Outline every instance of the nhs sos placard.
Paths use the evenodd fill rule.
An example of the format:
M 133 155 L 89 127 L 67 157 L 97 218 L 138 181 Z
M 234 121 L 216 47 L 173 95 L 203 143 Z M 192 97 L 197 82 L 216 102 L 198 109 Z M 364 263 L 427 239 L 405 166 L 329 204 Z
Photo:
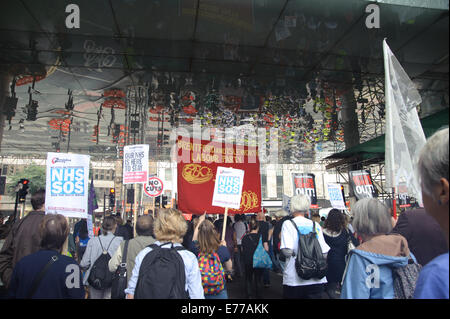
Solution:
M 213 196 L 212 206 L 215 206 L 228 208 L 239 209 L 241 202 L 242 191 L 244 180 L 244 170 L 235 169 L 231 168 L 227 168 L 218 166 L 217 169 L 215 185 Z
M 88 199 L 88 182 L 90 158 L 88 155 L 76 154 L 54 153 L 51 152 L 47 154 L 46 171 L 46 193 L 45 206 L 46 214 L 53 213 L 61 214 L 67 217 L 80 218 L 87 218 L 88 209 L 87 205 Z
M 163 193 L 164 187 L 162 180 L 157 177 L 153 176 L 155 177 L 150 177 L 148 181 L 144 186 L 144 192 L 147 196 L 154 197 L 160 196 Z

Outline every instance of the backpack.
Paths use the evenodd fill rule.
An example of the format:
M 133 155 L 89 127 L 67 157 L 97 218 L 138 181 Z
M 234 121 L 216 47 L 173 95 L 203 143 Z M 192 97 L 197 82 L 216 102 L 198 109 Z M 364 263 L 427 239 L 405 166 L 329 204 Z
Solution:
M 183 247 L 174 247 L 172 243 L 164 243 L 160 246 L 154 244 L 147 246 L 152 249 L 144 258 L 140 266 L 139 273 L 134 296 L 135 299 L 188 299 L 189 295 L 185 288 L 186 279 L 184 262 L 178 251 L 187 250 Z M 171 244 L 171 248 L 161 248 L 162 245 Z
M 413 298 L 417 280 L 419 276 L 420 271 L 422 267 L 421 265 L 414 262 L 412 258 L 409 258 L 407 266 L 395 268 L 392 269 L 394 282 L 394 299 L 411 299 Z
M 298 275 L 301 279 L 308 280 L 313 278 L 318 279 L 322 279 L 327 273 L 327 259 L 323 256 L 320 244 L 317 238 L 315 222 L 313 220 L 313 230 L 309 234 L 303 235 L 300 233 L 294 221 L 290 220 L 298 234 L 298 249 L 297 254 L 293 253 L 293 257 L 295 257 L 295 268 Z
M 126 240 L 123 247 L 122 256 L 122 260 L 115 272 L 114 271 L 113 277 L 111 293 L 111 299 L 125 299 L 126 296 L 124 291 L 127 287 L 127 262 L 126 264 L 128 248 L 129 240 Z
M 224 277 L 224 271 L 218 255 L 214 252 L 209 254 L 199 253 L 198 259 L 199 269 L 201 273 L 202 284 L 204 291 L 204 295 L 216 295 L 221 292 L 225 288 Z
M 107 249 L 105 250 L 102 245 L 100 238 L 98 238 L 103 252 L 94 263 L 91 269 L 88 279 L 88 283 L 95 289 L 99 290 L 103 290 L 111 287 L 112 283 L 113 275 L 109 270 L 108 264 L 111 257 L 108 251 L 109 247 L 116 237 L 113 237 L 109 244 Z

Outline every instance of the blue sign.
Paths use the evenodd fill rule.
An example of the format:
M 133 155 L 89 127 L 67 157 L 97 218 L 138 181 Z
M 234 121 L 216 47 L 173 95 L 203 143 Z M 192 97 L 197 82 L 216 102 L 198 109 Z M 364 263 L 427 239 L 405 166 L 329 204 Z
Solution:
M 331 188 L 330 187 L 329 192 L 330 201 L 339 201 L 343 200 L 342 195 L 341 189 Z
M 340 184 L 328 184 L 328 193 L 332 207 L 341 210 L 346 209 L 344 198 Z
M 84 167 L 51 167 L 51 194 L 54 196 L 84 196 L 85 192 L 84 185 L 85 172 Z
M 223 195 L 239 195 L 240 187 L 240 178 L 236 176 L 219 176 L 218 185 L 218 194 Z

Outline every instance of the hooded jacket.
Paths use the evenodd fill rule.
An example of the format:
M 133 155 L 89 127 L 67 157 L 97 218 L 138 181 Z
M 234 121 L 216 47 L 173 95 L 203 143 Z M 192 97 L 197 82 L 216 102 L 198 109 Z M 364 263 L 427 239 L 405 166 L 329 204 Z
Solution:
M 343 284 L 341 294 L 341 299 L 394 299 L 394 290 L 392 269 L 406 266 L 410 257 L 416 262 L 415 258 L 408 248 L 408 244 L 406 240 L 403 236 L 396 234 L 391 235 L 383 235 L 377 236 L 355 248 L 351 253 L 344 276 Z

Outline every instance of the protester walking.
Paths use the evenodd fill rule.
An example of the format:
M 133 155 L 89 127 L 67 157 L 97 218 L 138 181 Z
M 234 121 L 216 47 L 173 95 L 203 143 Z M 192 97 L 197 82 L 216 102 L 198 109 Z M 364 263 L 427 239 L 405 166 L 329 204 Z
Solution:
M 244 271 L 243 267 L 242 256 L 242 240 L 244 236 L 247 232 L 247 227 L 243 220 L 243 219 L 242 215 L 235 215 L 235 223 L 233 224 L 233 228 L 235 232 L 236 240 L 236 247 L 234 255 L 234 274 L 239 278 L 243 278 Z
M 145 248 L 136 256 L 134 268 L 126 290 L 128 299 L 204 299 L 204 294 L 201 276 L 196 256 L 181 245 L 184 236 L 187 230 L 187 224 L 181 212 L 175 209 L 161 209 L 154 223 L 154 234 L 157 241 L 153 244 Z
M 242 256 L 244 265 L 245 283 L 244 282 L 245 291 L 244 289 L 246 299 L 254 298 L 259 299 L 262 297 L 260 286 L 262 282 L 263 270 L 258 268 L 253 268 L 253 257 L 256 249 L 258 245 L 259 240 L 261 236 L 259 233 L 259 225 L 255 218 L 252 218 L 249 223 L 249 233 L 244 236 L 242 240 Z
M 126 255 L 125 264 L 126 262 L 126 271 L 127 283 L 128 283 L 135 265 L 135 259 L 138 254 L 146 247 L 152 244 L 156 241 L 153 236 L 153 217 L 149 215 L 142 215 L 137 218 L 136 229 L 137 237 L 126 241 L 121 242 L 118 248 L 110 260 L 108 264 L 110 272 L 116 272 L 123 261 L 123 256 Z M 125 293 L 123 290 L 123 298 L 125 298 Z M 124 252 L 125 244 L 127 248 Z M 120 292 L 114 292 L 117 294 Z M 126 285 L 124 289 L 127 287 Z
M 283 209 L 276 212 L 276 224 L 275 224 L 272 236 L 273 240 L 273 251 L 274 255 L 275 267 L 278 267 L 278 271 L 282 273 L 285 267 L 285 257 L 281 253 L 280 247 L 281 243 L 281 232 L 283 223 L 287 220 L 291 219 L 292 217 L 288 212 Z
M 337 209 L 333 209 L 328 213 L 328 217 L 325 222 L 323 230 L 324 238 L 330 249 L 327 255 L 328 271 L 326 277 L 327 279 L 326 290 L 331 299 L 340 299 L 340 286 L 344 273 L 346 262 L 346 256 L 351 243 L 355 248 L 359 243 L 346 227 L 346 219 L 343 213 Z
M 265 215 L 263 211 L 261 211 L 256 215 L 256 219 L 258 223 L 259 229 L 259 235 L 261 236 L 263 244 L 265 250 L 269 253 L 270 249 L 269 245 L 270 239 L 269 234 L 270 226 L 266 219 Z M 266 267 L 263 271 L 262 279 L 264 287 L 268 288 L 269 286 L 270 288 L 270 270 Z
M 424 206 L 427 213 L 437 221 L 443 231 L 448 247 L 449 241 L 449 167 L 449 129 L 447 128 L 436 133 L 429 139 L 421 151 L 418 165 Z M 414 298 L 421 299 L 449 299 L 449 255 L 448 251 L 436 257 L 424 266 L 420 273 L 417 283 Z
M 280 248 L 282 253 L 286 259 L 286 267 L 283 274 L 283 297 L 286 299 L 318 299 L 322 298 L 325 290 L 324 284 L 328 283 L 324 275 L 322 278 L 316 278 L 306 279 L 300 278 L 296 268 L 296 257 L 302 251 L 299 251 L 299 235 L 307 235 L 315 231 L 320 249 L 323 256 L 315 256 L 318 258 L 325 258 L 330 248 L 325 242 L 322 229 L 318 224 L 304 217 L 308 215 L 310 207 L 310 198 L 306 195 L 301 194 L 291 197 L 291 209 L 292 219 L 283 223 L 281 234 L 281 244 Z M 318 259 L 315 261 L 321 261 Z
M 234 258 L 234 252 L 236 244 L 236 235 L 234 230 L 232 226 L 232 222 L 230 218 L 227 218 L 227 220 L 225 230 L 225 238 L 226 246 L 232 259 Z M 223 224 L 224 219 L 223 218 L 224 215 L 220 215 L 220 218 L 215 221 L 214 224 L 216 231 L 220 234 L 222 234 Z
M 128 227 L 128 223 L 124 225 L 123 219 L 121 218 L 120 214 L 118 214 L 114 216 L 114 217 L 116 221 L 117 227 L 116 225 L 116 230 L 114 234 L 114 235 L 118 237 L 119 236 L 123 238 L 123 240 L 127 240 L 132 239 L 134 235 L 134 231 L 132 227 Z
M 76 229 L 74 226 L 74 234 L 76 247 L 77 257 L 77 262 L 81 262 L 82 259 L 87 247 L 87 245 L 90 239 L 87 226 L 87 222 L 86 219 L 82 219 L 79 223 L 79 225 Z
M 83 270 L 87 270 L 83 279 L 83 285 L 88 286 L 90 299 L 111 299 L 111 293 L 112 275 L 109 270 L 108 263 L 112 255 L 114 255 L 123 239 L 122 237 L 117 237 L 113 235 L 117 226 L 115 218 L 112 216 L 108 216 L 104 218 L 102 225 L 102 234 L 95 238 L 89 241 L 80 266 Z M 95 270 L 93 274 L 91 273 Z
M 224 241 L 220 241 L 220 235 L 216 230 L 213 224 L 209 221 L 205 219 L 205 215 L 200 216 L 194 232 L 190 250 L 198 257 L 199 268 L 202 276 L 202 283 L 204 290 L 205 299 L 228 299 L 226 284 L 225 271 L 231 272 L 233 268 L 231 257 Z
M 24 257 L 15 265 L 10 282 L 8 297 L 14 299 L 84 299 L 84 289 L 81 283 L 81 272 L 79 266 L 73 258 L 61 254 L 62 250 L 69 233 L 69 227 L 65 217 L 58 214 L 49 214 L 44 216 L 39 226 L 40 238 L 40 250 Z
M 40 234 L 39 226 L 45 215 L 45 189 L 40 189 L 33 194 L 31 198 L 31 203 L 33 210 L 28 215 L 14 223 L 11 230 L 8 235 L 0 252 L 0 273 L 2 282 L 8 287 L 13 269 L 19 260 L 26 256 L 36 252 L 40 250 L 41 235 Z
M 352 224 L 355 230 L 362 240 L 362 244 L 352 250 L 344 276 L 341 295 L 341 299 L 391 299 L 395 297 L 394 290 L 394 281 L 393 270 L 401 267 L 405 267 L 410 259 L 415 261 L 415 257 L 410 252 L 407 241 L 403 236 L 396 234 L 389 234 L 392 229 L 391 216 L 387 207 L 375 198 L 365 198 L 356 202 L 352 208 L 354 219 Z
M 436 257 L 437 257 L 448 252 L 448 247 L 446 238 L 440 226 L 435 219 L 428 214 L 423 208 L 416 208 L 418 209 L 409 210 L 402 212 L 399 216 L 396 224 L 391 233 L 396 233 L 401 235 L 407 239 L 409 248 L 416 258 L 419 264 L 424 266 Z

